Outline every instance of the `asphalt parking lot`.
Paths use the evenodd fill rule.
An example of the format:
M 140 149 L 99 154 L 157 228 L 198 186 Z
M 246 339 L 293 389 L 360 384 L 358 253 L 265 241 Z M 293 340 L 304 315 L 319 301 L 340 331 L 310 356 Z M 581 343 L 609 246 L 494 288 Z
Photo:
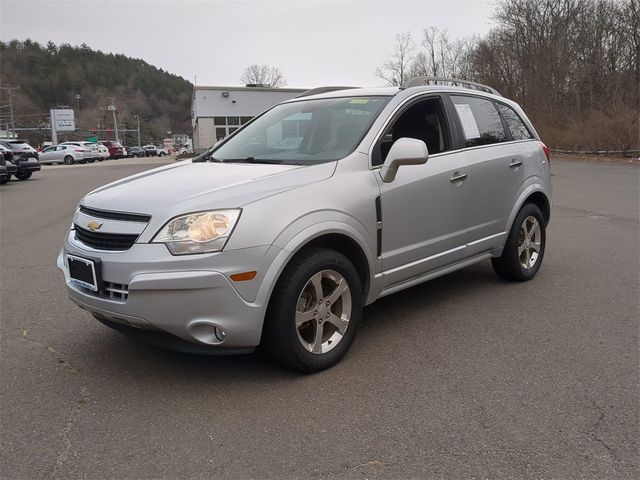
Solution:
M 309 377 L 274 368 L 260 353 L 241 357 L 197 357 L 167 352 L 135 343 L 100 324 L 68 300 L 55 260 L 79 197 L 95 187 L 162 163 L 158 158 L 44 169 L 28 181 L 0 186 L 1 402 L 1 476 L 8 479 L 67 478 L 186 478 L 614 478 L 638 478 L 639 416 L 639 168 L 635 165 L 563 161 L 552 162 L 555 197 L 546 255 L 539 275 L 526 285 L 500 282 L 487 262 L 382 299 L 366 309 L 359 335 L 347 357 L 335 368 Z

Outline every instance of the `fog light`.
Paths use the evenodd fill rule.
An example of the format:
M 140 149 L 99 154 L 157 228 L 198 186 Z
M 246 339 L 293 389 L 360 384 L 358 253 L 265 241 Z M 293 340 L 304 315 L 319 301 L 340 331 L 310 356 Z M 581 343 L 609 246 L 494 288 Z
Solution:
M 218 340 L 222 342 L 225 339 L 226 335 L 225 331 L 221 328 L 219 327 L 215 327 L 214 332 L 215 335 Z

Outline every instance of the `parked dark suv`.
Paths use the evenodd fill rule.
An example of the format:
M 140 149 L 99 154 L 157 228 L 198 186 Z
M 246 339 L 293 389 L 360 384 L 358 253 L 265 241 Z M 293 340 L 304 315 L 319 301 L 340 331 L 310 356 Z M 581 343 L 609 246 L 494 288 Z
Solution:
M 13 155 L 11 150 L 0 144 L 0 184 L 5 184 L 10 181 L 11 175 L 17 174 L 17 167 L 12 163 Z
M 124 157 L 124 151 L 122 146 L 120 142 L 112 141 L 100 141 L 101 144 L 108 148 L 109 152 L 109 159 L 115 159 Z
M 20 180 L 24 180 L 28 179 L 32 176 L 33 172 L 41 170 L 41 166 L 38 160 L 39 157 L 38 152 L 25 141 L 21 140 L 1 140 L 0 144 L 11 152 L 12 155 L 11 162 L 15 165 L 16 169 L 15 173 L 11 172 L 14 175 Z
M 137 146 L 132 146 L 134 147 L 127 147 L 128 155 L 132 157 L 143 157 L 145 156 L 145 152 L 141 147 Z

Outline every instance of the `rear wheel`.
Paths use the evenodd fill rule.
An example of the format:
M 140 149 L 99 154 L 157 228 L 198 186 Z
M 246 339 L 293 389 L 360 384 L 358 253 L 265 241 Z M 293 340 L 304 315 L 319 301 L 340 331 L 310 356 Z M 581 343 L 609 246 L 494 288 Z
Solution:
M 21 172 L 16 174 L 16 178 L 17 178 L 20 180 L 25 180 L 29 179 L 32 175 L 33 172 L 31 171 L 27 171 L 25 172 Z
M 64 157 L 64 163 L 67 165 L 71 165 L 75 163 L 73 157 L 69 155 L 68 155 Z
M 546 239 L 545 219 L 540 210 L 536 205 L 530 203 L 524 205 L 516 217 L 506 242 L 501 256 L 492 260 L 492 264 L 496 273 L 505 280 L 522 282 L 532 279 L 537 273 L 540 268 L 545 251 Z
M 269 355 L 278 363 L 285 367 L 308 373 L 320 371 L 338 363 L 348 350 L 354 340 L 357 326 L 362 314 L 363 297 L 361 283 L 358 273 L 350 261 L 337 251 L 321 248 L 314 248 L 294 258 L 283 272 L 272 294 L 265 321 L 262 344 Z

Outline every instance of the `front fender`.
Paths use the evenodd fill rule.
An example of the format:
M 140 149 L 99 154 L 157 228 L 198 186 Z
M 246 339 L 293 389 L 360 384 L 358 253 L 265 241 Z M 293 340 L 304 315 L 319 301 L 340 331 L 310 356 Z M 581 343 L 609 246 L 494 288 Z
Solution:
M 380 270 L 381 266 L 379 260 L 373 256 L 371 252 L 375 251 L 375 245 L 371 245 L 373 239 L 368 239 L 367 233 L 361 231 L 350 223 L 339 220 L 326 220 L 316 223 L 308 224 L 292 236 L 291 232 L 292 226 L 288 230 L 279 236 L 274 245 L 281 249 L 269 268 L 260 287 L 256 300 L 258 305 L 267 305 L 274 287 L 282 272 L 291 259 L 306 245 L 313 240 L 327 234 L 338 234 L 346 236 L 357 243 L 365 254 L 369 268 L 370 282 L 373 281 L 374 274 Z M 288 240 L 283 242 L 284 237 Z

